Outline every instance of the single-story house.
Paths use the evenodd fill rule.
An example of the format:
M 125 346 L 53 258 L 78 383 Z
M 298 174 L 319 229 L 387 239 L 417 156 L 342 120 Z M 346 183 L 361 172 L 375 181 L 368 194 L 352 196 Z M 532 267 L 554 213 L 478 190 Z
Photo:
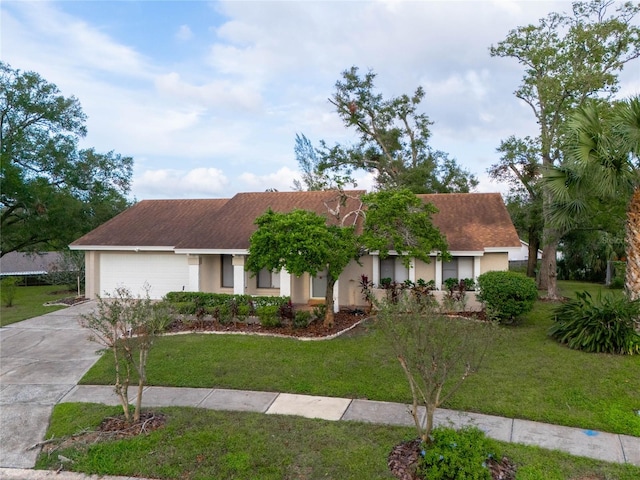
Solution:
M 311 191 L 307 192 L 278 192 L 240 193 L 229 199 L 175 200 L 146 200 L 138 203 L 72 243 L 69 248 L 85 251 L 86 273 L 86 296 L 91 298 L 114 291 L 118 286 L 127 286 L 135 294 L 142 292 L 145 283 L 149 285 L 151 298 L 160 298 L 170 291 L 196 291 L 261 295 L 288 295 L 294 303 L 307 303 L 324 297 L 326 280 L 322 274 L 297 277 L 285 271 L 275 272 L 263 271 L 254 276 L 244 268 L 249 246 L 249 238 L 256 228 L 254 220 L 270 208 L 277 212 L 286 212 L 297 208 L 312 211 L 327 216 L 329 222 L 336 221 L 330 211 L 342 216 L 361 207 L 359 197 L 364 191 L 349 191 L 346 203 L 341 204 L 337 191 Z M 447 278 L 475 278 L 488 270 L 508 270 L 508 253 L 520 249 L 520 241 L 499 193 L 418 195 L 423 201 L 432 203 L 440 210 L 433 218 L 434 224 L 445 234 L 453 259 L 445 263 L 436 257 L 438 252 L 431 252 L 432 263 L 413 261 L 408 269 L 393 255 L 382 260 L 374 251 L 345 267 L 335 287 L 335 307 L 364 305 L 359 284 L 361 275 L 366 274 L 377 286 L 381 278 L 389 277 L 396 281 L 434 280 L 439 289 Z
M 62 255 L 58 252 L 24 253 L 26 252 L 9 252 L 0 258 L 0 276 L 4 277 L 11 276 L 17 277 L 46 275 L 55 268 L 62 261 Z
M 509 254 L 509 261 L 514 262 L 524 262 L 528 261 L 529 255 L 529 244 L 526 242 L 520 239 L 521 248 Z M 542 250 L 538 249 L 537 254 L 537 259 L 540 260 L 542 259 Z

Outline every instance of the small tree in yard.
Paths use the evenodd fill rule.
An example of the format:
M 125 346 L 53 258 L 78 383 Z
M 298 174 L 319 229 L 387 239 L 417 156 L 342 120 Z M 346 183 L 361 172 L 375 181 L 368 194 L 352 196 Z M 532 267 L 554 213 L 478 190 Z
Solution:
M 6 277 L 2 279 L 0 286 L 0 293 L 2 300 L 2 304 L 6 307 L 12 307 L 14 301 L 17 288 L 18 278 L 14 277 Z
M 412 400 L 411 413 L 421 441 L 428 446 L 431 442 L 430 434 L 434 425 L 434 414 L 437 408 L 452 397 L 466 379 L 478 370 L 487 352 L 499 334 L 494 324 L 463 318 L 448 318 L 439 313 L 435 307 L 407 296 L 402 298 L 396 303 L 386 302 L 382 303 L 377 317 L 381 327 L 386 335 L 405 374 L 411 390 Z M 425 420 L 420 419 L 418 412 L 420 405 L 426 408 Z
M 314 275 L 327 269 L 326 309 L 324 324 L 328 329 L 334 324 L 333 299 L 333 288 L 340 274 L 351 260 L 357 259 L 359 255 L 358 246 L 355 238 L 354 227 L 328 225 L 326 218 L 313 212 L 297 210 L 287 213 L 277 213 L 270 209 L 256 220 L 257 230 L 250 238 L 250 254 L 247 260 L 246 268 L 255 273 L 264 268 L 274 272 L 286 268 L 288 272 L 299 276 L 305 273 Z
M 115 390 L 120 400 L 126 421 L 139 422 L 143 389 L 146 384 L 146 366 L 149 352 L 157 335 L 165 329 L 170 319 L 169 313 L 163 304 L 155 304 L 149 299 L 148 288 L 145 297 L 133 297 L 128 288 L 118 287 L 113 295 L 107 295 L 103 298 L 98 298 L 97 307 L 92 313 L 81 316 L 80 325 L 93 331 L 89 339 L 100 344 L 113 355 L 115 367 Z M 138 386 L 134 413 L 132 418 L 130 411 L 128 389 L 134 373 L 138 376 Z

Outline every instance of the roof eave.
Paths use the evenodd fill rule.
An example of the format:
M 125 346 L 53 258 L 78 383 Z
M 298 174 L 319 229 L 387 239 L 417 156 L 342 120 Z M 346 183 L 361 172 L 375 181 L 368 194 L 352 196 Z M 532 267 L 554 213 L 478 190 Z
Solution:
M 174 246 L 147 246 L 139 245 L 141 246 L 121 245 L 79 245 L 69 244 L 69 250 L 97 251 L 132 251 L 136 252 L 141 251 L 167 251 L 174 252 Z

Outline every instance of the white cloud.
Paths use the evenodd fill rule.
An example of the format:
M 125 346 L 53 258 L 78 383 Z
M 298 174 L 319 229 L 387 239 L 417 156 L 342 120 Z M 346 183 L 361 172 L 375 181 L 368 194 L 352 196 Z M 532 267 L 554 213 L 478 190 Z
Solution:
M 178 29 L 175 34 L 175 38 L 179 41 L 180 41 L 184 42 L 192 39 L 194 35 L 191 29 L 188 25 L 184 24 L 178 28 Z
M 264 191 L 273 188 L 279 191 L 288 191 L 292 190 L 294 180 L 299 178 L 299 172 L 293 170 L 287 167 L 281 167 L 277 172 L 259 175 L 251 172 L 246 172 L 242 173 L 238 176 L 239 184 L 239 191 Z
M 49 68 L 59 72 L 63 69 L 74 69 L 85 72 L 89 70 L 112 73 L 124 76 L 147 76 L 148 61 L 133 48 L 119 43 L 84 21 L 64 13 L 51 2 L 7 2 L 2 11 L 3 47 L 3 54 L 22 62 L 24 58 L 29 63 L 22 68 L 29 68 L 45 74 Z
M 253 111 L 261 105 L 262 100 L 256 86 L 251 84 L 234 82 L 230 80 L 220 80 L 201 85 L 192 85 L 182 80 L 180 74 L 173 72 L 156 77 L 155 86 L 161 94 L 172 97 L 173 101 L 182 101 L 205 107 L 218 107 L 222 106 L 239 108 Z
M 221 170 L 214 168 L 197 168 L 189 171 L 165 169 L 147 170 L 134 178 L 133 189 L 139 199 L 154 198 L 184 198 L 217 197 L 225 196 L 229 180 Z

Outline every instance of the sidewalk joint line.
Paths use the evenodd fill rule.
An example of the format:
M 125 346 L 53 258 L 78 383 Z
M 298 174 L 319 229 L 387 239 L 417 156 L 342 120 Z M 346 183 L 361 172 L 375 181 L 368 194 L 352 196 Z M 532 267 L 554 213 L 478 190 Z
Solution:
M 210 388 L 208 393 L 204 396 L 201 401 L 196 404 L 195 407 L 200 407 L 201 405 L 204 402 L 214 393 L 216 389 L 214 388 Z M 205 408 L 203 407 L 201 407 L 201 408 Z
M 349 399 L 349 402 L 344 410 L 341 415 L 339 419 L 339 421 L 342 421 L 344 418 L 344 416 L 352 404 L 354 400 L 355 399 Z

